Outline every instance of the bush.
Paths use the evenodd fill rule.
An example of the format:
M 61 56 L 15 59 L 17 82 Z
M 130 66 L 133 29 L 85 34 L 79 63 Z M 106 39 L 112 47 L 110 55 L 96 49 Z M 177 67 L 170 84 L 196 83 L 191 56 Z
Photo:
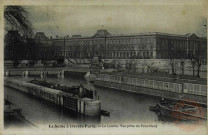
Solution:
M 30 61 L 29 62 L 29 67 L 31 67 L 35 66 L 35 62 L 36 61 L 32 60 Z
M 13 67 L 18 67 L 20 63 L 18 60 L 15 60 L 13 64 Z

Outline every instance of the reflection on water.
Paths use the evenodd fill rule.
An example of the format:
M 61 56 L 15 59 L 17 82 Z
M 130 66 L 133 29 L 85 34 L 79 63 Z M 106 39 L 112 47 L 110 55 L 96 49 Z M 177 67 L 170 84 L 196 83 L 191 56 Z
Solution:
M 59 124 L 61 123 L 66 124 L 76 124 L 93 123 L 97 124 L 102 123 L 100 124 L 115 123 L 130 123 L 145 122 L 158 121 L 157 116 L 154 112 L 149 111 L 149 105 L 153 106 L 157 104 L 160 100 L 160 98 L 150 96 L 142 95 L 116 90 L 105 88 L 100 88 L 96 87 L 101 101 L 101 106 L 102 110 L 110 111 L 110 117 L 106 116 L 96 117 L 88 117 L 80 115 L 75 114 L 71 112 L 64 110 L 61 108 L 32 96 L 23 93 L 8 87 L 5 87 L 5 96 L 9 95 L 16 104 L 23 109 L 23 114 L 26 118 L 32 122 L 37 125 L 43 124 L 46 125 L 54 123 Z M 58 83 L 62 83 L 68 86 L 76 85 L 80 85 L 80 83 L 86 83 L 86 81 L 81 78 L 70 77 L 63 79 L 51 78 L 47 78 L 47 81 L 50 81 Z M 18 78 L 25 80 L 30 80 L 34 78 Z

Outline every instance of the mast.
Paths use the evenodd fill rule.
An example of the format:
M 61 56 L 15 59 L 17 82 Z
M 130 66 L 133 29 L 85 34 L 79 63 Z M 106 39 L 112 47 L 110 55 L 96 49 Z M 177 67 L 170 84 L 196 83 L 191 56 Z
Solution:
M 106 53 L 107 46 L 106 48 L 106 33 L 104 37 L 105 37 L 104 44 L 105 48 L 104 51 L 105 49 L 104 53 L 105 57 L 104 55 L 105 59 L 107 54 Z
M 65 36 L 64 38 L 64 59 L 66 58 L 66 54 L 65 41 Z
M 44 71 L 45 69 L 44 74 L 44 80 L 46 83 L 46 45 L 44 48 L 45 55 L 44 53 L 45 59 L 44 57 L 45 61 L 44 59 L 45 62 L 44 63 Z

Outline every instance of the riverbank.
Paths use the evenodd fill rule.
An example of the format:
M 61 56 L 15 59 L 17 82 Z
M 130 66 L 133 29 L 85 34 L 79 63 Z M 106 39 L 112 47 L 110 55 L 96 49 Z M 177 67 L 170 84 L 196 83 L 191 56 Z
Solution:
M 27 67 L 29 68 L 22 67 L 18 68 L 5 68 L 4 71 L 4 75 L 7 76 L 40 76 L 42 75 L 43 77 L 43 73 L 46 72 L 47 76 L 62 77 L 75 76 L 80 77 L 84 77 L 87 72 L 89 72 L 89 68 L 88 66 L 80 65 L 73 65 L 75 66 L 59 67 L 52 67 L 42 68 L 44 67 L 31 68 Z
M 119 90 L 131 92 L 135 93 L 144 94 L 161 97 L 162 98 L 167 98 L 177 100 L 191 100 L 197 102 L 201 104 L 207 104 L 207 87 L 206 80 L 207 79 L 182 76 L 159 75 L 157 75 L 130 73 L 120 72 L 117 72 L 113 73 L 100 73 L 94 81 L 95 85 L 107 88 L 111 88 Z

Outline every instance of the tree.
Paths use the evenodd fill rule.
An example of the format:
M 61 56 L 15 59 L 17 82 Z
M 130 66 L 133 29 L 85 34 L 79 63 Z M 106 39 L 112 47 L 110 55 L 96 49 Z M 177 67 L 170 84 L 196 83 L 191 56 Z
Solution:
M 136 72 L 137 64 L 135 61 L 129 61 L 131 62 L 126 62 L 126 66 L 125 67 L 127 72 Z
M 21 58 L 21 55 L 25 53 L 21 53 L 25 50 L 26 46 L 25 42 L 22 40 L 20 34 L 19 35 L 17 31 L 10 31 L 8 32 L 7 32 L 4 38 L 4 43 L 5 47 L 4 50 L 5 48 L 4 53 L 5 59 L 8 59 Z
M 116 66 L 118 72 L 119 70 L 120 72 L 121 67 L 121 63 L 119 61 Z
M 177 58 L 180 59 L 181 59 L 181 54 L 183 54 L 183 53 L 179 51 L 174 49 L 174 46 L 173 41 L 172 43 L 169 39 L 168 42 L 168 46 L 166 55 L 167 55 L 168 60 L 168 64 L 170 65 L 172 72 L 173 75 L 177 74 L 175 72 L 175 66 L 178 64 L 179 60 L 178 62 Z
M 129 72 L 131 68 L 130 66 L 131 66 L 130 62 L 126 61 L 125 66 L 126 71 Z
M 186 51 L 184 50 L 178 50 L 175 52 L 176 58 L 177 58 L 179 63 L 180 63 L 181 71 L 182 71 L 181 74 L 184 75 L 185 61 L 184 57 L 185 59 L 186 57 Z
M 145 60 L 143 56 L 142 57 L 143 60 L 141 62 L 142 69 L 142 73 L 146 72 L 144 71 L 146 66 L 147 66 L 146 60 Z
M 75 49 L 74 52 L 75 52 L 73 58 L 74 56 L 75 60 L 80 58 L 81 50 L 81 48 L 79 44 L 76 44 L 75 48 L 73 49 Z
M 191 59 L 194 63 L 193 64 L 197 66 L 197 77 L 200 77 L 200 74 L 199 76 L 200 72 L 200 69 L 203 63 L 203 62 L 206 58 L 206 50 L 203 50 L 203 51 L 199 49 L 195 50 L 191 57 Z
M 5 31 L 13 30 L 17 30 L 22 34 L 28 37 L 32 37 L 33 35 L 32 23 L 31 22 L 29 18 L 29 13 L 24 7 L 20 6 L 6 6 L 4 10 L 4 14 L 5 26 Z
M 194 77 L 195 75 L 195 69 L 196 63 L 195 59 L 191 58 L 191 63 L 193 74 Z

